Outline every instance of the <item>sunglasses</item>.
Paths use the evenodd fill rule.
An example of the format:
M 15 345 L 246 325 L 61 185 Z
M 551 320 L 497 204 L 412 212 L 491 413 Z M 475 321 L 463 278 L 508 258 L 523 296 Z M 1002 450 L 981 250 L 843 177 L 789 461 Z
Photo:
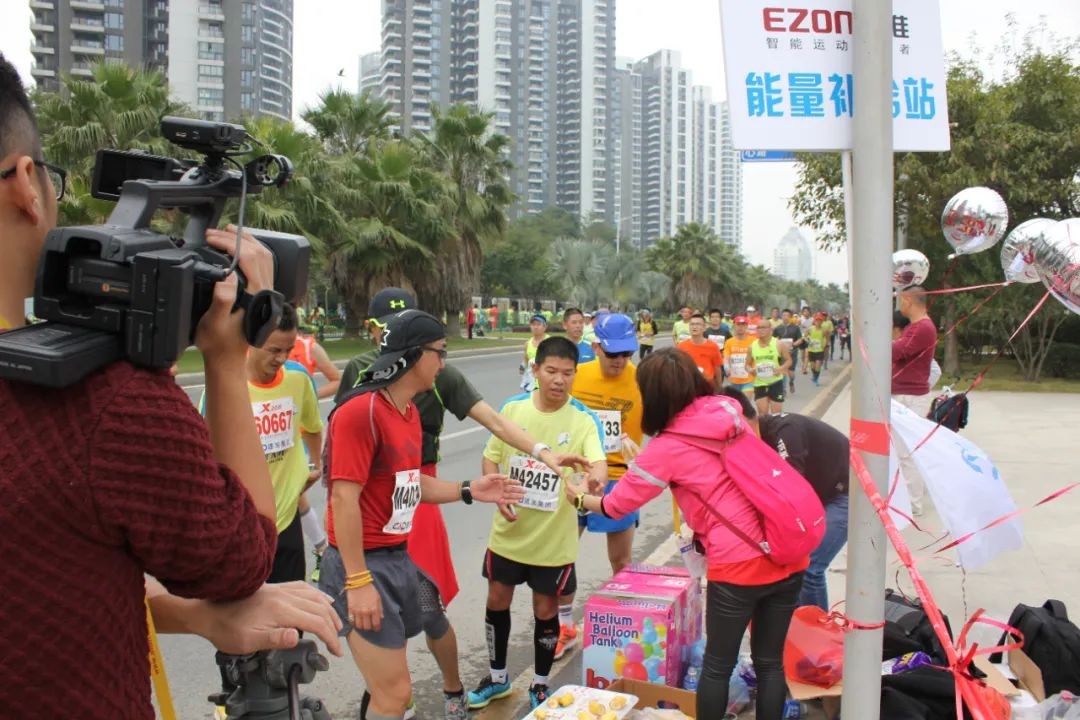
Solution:
M 448 356 L 448 350 L 444 348 L 434 348 L 424 347 L 421 349 L 425 352 L 430 352 L 435 353 L 439 356 L 440 360 L 445 361 Z
M 67 171 L 62 168 L 40 160 L 34 160 L 34 165 L 45 170 L 53 186 L 56 198 L 58 201 L 63 198 L 66 188 L 66 183 Z M 4 180 L 13 176 L 18 167 L 13 167 L 0 172 L 0 180 Z
M 608 352 L 602 349 L 601 350 L 606 357 L 614 359 L 617 358 L 629 358 L 633 356 L 633 351 L 614 352 Z

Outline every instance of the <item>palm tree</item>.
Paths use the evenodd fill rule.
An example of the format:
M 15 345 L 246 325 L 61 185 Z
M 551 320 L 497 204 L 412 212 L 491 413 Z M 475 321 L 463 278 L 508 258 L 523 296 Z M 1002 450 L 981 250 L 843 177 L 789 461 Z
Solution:
M 70 168 L 89 168 L 99 148 L 140 149 L 159 154 L 175 155 L 177 148 L 160 136 L 160 122 L 163 116 L 190 113 L 186 106 L 171 99 L 167 83 L 160 72 L 140 70 L 117 64 L 95 64 L 91 70 L 93 80 L 81 80 L 68 75 L 63 77 L 63 93 L 36 93 L 37 117 L 42 136 L 48 140 L 46 150 L 52 161 Z
M 91 70 L 93 80 L 83 80 L 65 74 L 62 93 L 35 92 L 33 98 L 46 157 L 69 170 L 69 191 L 59 209 L 60 225 L 102 223 L 114 205 L 90 197 L 89 190 L 96 151 L 103 148 L 138 149 L 159 155 L 184 156 L 184 152 L 164 139 L 160 133 L 160 120 L 167 115 L 182 115 L 190 112 L 186 106 L 171 99 L 166 81 L 161 74 L 114 64 L 95 64 Z
M 674 238 L 662 238 L 646 252 L 647 264 L 658 269 L 671 278 L 673 298 L 676 304 L 702 308 L 708 303 L 710 290 L 714 281 L 719 277 L 721 268 L 718 259 L 723 251 L 720 240 L 710 228 L 699 223 L 690 223 L 680 226 Z
M 492 131 L 492 113 L 479 112 L 463 104 L 457 104 L 444 111 L 432 105 L 432 132 L 417 135 L 414 140 L 432 169 L 449 177 L 449 193 L 444 207 L 453 224 L 453 232 L 440 246 L 434 262 L 434 272 L 419 279 L 417 290 L 420 304 L 435 314 L 446 313 L 449 333 L 452 337 L 460 332 L 458 314 L 479 287 L 483 247 L 489 246 L 504 235 L 507 225 L 506 210 L 514 199 L 506 180 L 510 167 L 506 156 L 509 140 L 506 136 Z
M 370 146 L 390 139 L 390 129 L 393 124 L 389 103 L 375 97 L 367 90 L 360 95 L 338 89 L 329 89 L 321 94 L 319 105 L 304 111 L 301 117 L 313 127 L 316 133 L 331 153 L 345 155 L 364 153 Z

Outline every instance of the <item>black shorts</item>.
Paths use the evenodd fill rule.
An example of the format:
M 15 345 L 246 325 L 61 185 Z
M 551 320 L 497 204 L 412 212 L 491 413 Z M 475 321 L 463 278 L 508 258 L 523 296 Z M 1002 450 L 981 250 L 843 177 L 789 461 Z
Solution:
M 306 580 L 306 555 L 300 513 L 297 512 L 292 522 L 279 535 L 271 572 L 267 579 L 267 583 L 281 583 Z
M 764 398 L 768 398 L 772 401 L 778 403 L 783 403 L 785 399 L 784 387 L 785 383 L 783 379 L 764 386 L 755 386 L 754 391 L 755 400 L 759 400 Z
M 553 597 L 572 594 L 576 591 L 576 575 L 574 563 L 561 566 L 540 566 L 521 563 L 504 557 L 488 549 L 485 554 L 482 572 L 483 577 L 509 586 L 527 584 L 535 593 Z
M 808 352 L 809 362 L 820 362 L 824 360 L 825 354 L 824 350 L 819 352 Z

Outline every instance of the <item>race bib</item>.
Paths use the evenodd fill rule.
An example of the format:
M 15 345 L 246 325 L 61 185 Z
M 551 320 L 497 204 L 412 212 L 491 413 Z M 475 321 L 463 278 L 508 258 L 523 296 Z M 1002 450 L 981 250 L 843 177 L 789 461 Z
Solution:
M 622 432 L 621 411 L 615 410 L 597 410 L 595 412 L 600 422 L 603 432 L 603 448 L 605 453 L 616 453 L 620 451 L 622 446 L 621 440 Z
M 713 342 L 722 350 L 725 343 L 727 339 L 722 335 L 712 335 L 707 338 Z
M 252 409 L 255 422 L 262 444 L 264 455 L 287 451 L 293 447 L 294 443 L 293 422 L 296 412 L 294 401 L 292 396 L 288 396 L 269 401 L 252 402 Z
M 561 498 L 560 477 L 543 463 L 530 457 L 522 455 L 512 455 L 509 464 L 509 478 L 521 482 L 526 494 L 518 504 L 519 506 L 552 513 L 558 509 Z
M 789 338 L 782 338 L 779 342 L 780 347 L 789 351 L 790 352 L 793 348 L 793 340 Z
M 823 339 L 819 338 L 811 338 L 809 342 L 809 352 L 821 352 L 823 349 L 824 343 Z
M 682 342 L 689 339 L 691 337 L 689 333 L 685 333 L 679 333 L 678 335 L 677 342 Z
M 392 497 L 391 515 L 383 529 L 384 533 L 403 535 L 411 532 L 415 511 L 421 501 L 421 493 L 420 470 L 412 470 L 400 471 L 395 474 L 395 485 Z
M 757 377 L 763 379 L 770 379 L 776 376 L 777 366 L 773 363 L 758 363 L 756 369 Z
M 730 359 L 731 374 L 733 378 L 744 378 L 749 376 L 746 368 L 746 354 L 733 354 Z

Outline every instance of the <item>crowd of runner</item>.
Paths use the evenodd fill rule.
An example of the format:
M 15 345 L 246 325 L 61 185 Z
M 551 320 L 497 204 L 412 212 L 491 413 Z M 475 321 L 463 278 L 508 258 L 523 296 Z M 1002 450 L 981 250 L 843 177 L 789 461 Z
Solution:
M 419 309 L 409 292 L 388 287 L 371 299 L 366 326 L 377 348 L 350 360 L 340 373 L 317 340 L 300 327 L 298 313 L 288 306 L 276 331 L 248 359 L 250 401 L 275 489 L 279 542 L 269 583 L 306 579 L 303 534 L 317 552 L 312 580 L 335 600 L 344 635 L 366 685 L 360 717 L 372 719 L 411 717 L 413 702 L 405 649 L 408 639 L 422 632 L 443 676 L 445 718 L 458 719 L 512 693 L 507 655 L 511 630 L 510 608 L 517 585 L 527 585 L 532 594 L 534 663 L 529 692 L 533 708 L 548 699 L 552 664 L 579 641 L 574 618 L 578 537 L 586 531 L 605 535 L 612 574 L 630 563 L 640 501 L 616 515 L 587 506 L 613 492 L 623 477 L 641 473 L 634 461 L 644 445 L 649 408 L 636 367 L 656 353 L 657 367 L 673 352 L 700 376 L 702 392 L 736 399 L 749 422 L 817 487 L 824 505 L 846 503 L 846 471 L 828 472 L 835 463 L 807 463 L 812 455 L 839 457 L 835 432 L 817 421 L 783 413 L 786 394 L 794 392 L 799 365 L 816 385 L 829 360 L 851 350 L 848 319 L 804 308 L 798 313 L 776 308 L 765 318 L 752 306 L 736 314 L 683 307 L 669 332 L 676 349 L 653 353 L 664 332 L 649 309 L 631 316 L 601 308 L 591 313 L 570 306 L 561 313 L 561 334 L 548 333 L 551 313 L 534 313 L 520 359 L 521 393 L 505 400 L 497 412 L 447 360 L 445 325 Z M 458 501 L 498 503 L 480 573 L 488 586 L 485 614 L 490 670 L 469 692 L 460 677 L 456 636 L 445 611 L 460 589 L 439 504 Z M 492 433 L 482 456 L 483 476 L 470 482 L 436 480 L 440 435 L 446 410 L 460 419 L 470 416 Z M 768 581 L 785 579 L 782 607 L 797 601 L 825 606 L 824 571 L 847 537 L 837 506 L 834 538 L 827 553 Z M 325 525 L 304 498 L 305 490 L 322 477 L 329 486 Z M 318 414 L 318 399 L 333 396 L 335 407 L 325 427 Z M 770 658 L 758 657 L 766 698 L 770 697 Z M 465 317 L 475 333 L 480 312 Z M 321 388 L 313 381 L 317 371 L 327 378 Z M 739 629 L 713 628 L 719 636 Z

